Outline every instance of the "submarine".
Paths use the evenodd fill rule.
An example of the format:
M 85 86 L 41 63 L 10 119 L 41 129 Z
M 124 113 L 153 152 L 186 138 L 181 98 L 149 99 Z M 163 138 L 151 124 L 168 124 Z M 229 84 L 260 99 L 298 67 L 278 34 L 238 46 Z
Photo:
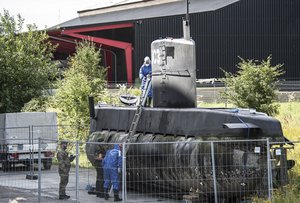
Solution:
M 217 198 L 231 203 L 233 199 L 241 200 L 251 196 L 268 196 L 269 188 L 282 186 L 288 184 L 288 171 L 294 164 L 294 160 L 287 160 L 287 150 L 285 146 L 292 144 L 284 137 L 281 124 L 278 120 L 261 112 L 257 112 L 251 109 L 227 108 L 205 108 L 197 107 L 196 82 L 196 59 L 195 42 L 191 39 L 188 16 L 183 22 L 183 29 L 184 37 L 179 39 L 169 38 L 154 40 L 151 45 L 152 73 L 153 107 L 135 106 L 115 106 L 96 104 L 90 97 L 90 134 L 87 139 L 86 150 L 89 161 L 95 166 L 95 155 L 100 150 L 107 150 L 112 143 L 126 143 L 126 183 L 128 189 L 144 192 L 168 194 L 170 198 L 181 199 L 186 195 L 193 193 L 205 202 L 213 202 Z M 101 143 L 98 146 L 92 143 Z M 134 122 L 134 130 L 131 130 Z M 272 159 L 272 163 L 267 162 Z

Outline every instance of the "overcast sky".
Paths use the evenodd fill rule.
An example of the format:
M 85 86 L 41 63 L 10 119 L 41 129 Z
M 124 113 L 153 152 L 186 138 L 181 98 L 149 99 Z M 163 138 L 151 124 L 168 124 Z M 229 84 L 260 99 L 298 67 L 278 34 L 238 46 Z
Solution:
M 25 24 L 31 24 L 35 23 L 38 27 L 40 29 L 48 28 L 77 17 L 78 17 L 77 11 L 80 10 L 86 10 L 84 9 L 99 7 L 99 5 L 102 5 L 113 2 L 120 2 L 120 0 L 0 0 L 0 9 L 1 7 L 0 13 L 3 14 L 3 8 L 9 11 L 10 15 L 17 16 L 17 14 L 21 14 L 21 15 L 25 20 Z

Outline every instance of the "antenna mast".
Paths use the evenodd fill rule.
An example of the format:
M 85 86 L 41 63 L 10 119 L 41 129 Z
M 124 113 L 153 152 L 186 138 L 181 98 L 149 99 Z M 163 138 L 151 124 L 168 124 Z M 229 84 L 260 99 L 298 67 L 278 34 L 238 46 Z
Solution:
M 187 6 L 186 4 L 187 7 L 186 18 L 187 23 L 189 23 L 189 4 L 190 4 L 189 0 L 185 1 L 187 2 Z
M 190 4 L 189 0 L 186 0 L 187 4 L 186 3 L 187 9 L 186 16 L 184 20 L 183 21 L 183 31 L 184 39 L 189 40 L 190 40 L 190 30 L 189 15 L 189 4 Z

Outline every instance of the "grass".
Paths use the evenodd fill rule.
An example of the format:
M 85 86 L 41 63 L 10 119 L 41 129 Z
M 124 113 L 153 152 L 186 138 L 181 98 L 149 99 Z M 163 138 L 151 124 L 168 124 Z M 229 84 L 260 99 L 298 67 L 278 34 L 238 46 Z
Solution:
M 280 114 L 275 117 L 281 122 L 284 135 L 289 139 L 295 141 L 299 140 L 300 142 L 300 110 L 299 112 L 300 106 L 300 102 L 289 102 L 287 103 L 280 103 L 279 113 Z
M 290 140 L 294 141 L 294 149 L 288 150 L 288 159 L 292 159 L 296 161 L 296 166 L 289 171 L 289 179 L 290 183 L 282 188 L 274 192 L 274 197 L 272 202 L 279 203 L 296 203 L 300 202 L 300 144 L 300 102 L 290 102 L 286 103 L 280 103 L 279 115 L 275 117 L 281 122 L 284 135 Z

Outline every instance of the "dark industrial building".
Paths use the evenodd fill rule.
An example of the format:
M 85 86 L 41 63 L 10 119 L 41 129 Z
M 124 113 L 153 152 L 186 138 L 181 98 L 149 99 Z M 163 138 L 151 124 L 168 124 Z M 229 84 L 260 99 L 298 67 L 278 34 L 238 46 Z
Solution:
M 300 80 L 300 0 L 190 0 L 189 8 L 191 25 L 191 36 L 196 44 L 196 53 L 197 59 L 196 63 L 198 79 L 219 78 L 224 76 L 220 68 L 233 73 L 236 71 L 236 64 L 240 61 L 239 57 L 246 59 L 253 59 L 262 60 L 272 55 L 272 64 L 283 64 L 286 72 L 281 79 L 295 81 Z M 52 42 L 59 44 L 55 57 L 59 59 L 64 59 L 75 50 L 74 40 L 88 39 L 93 41 L 102 48 L 102 61 L 105 66 L 110 66 L 108 77 L 108 82 L 124 82 L 133 83 L 138 76 L 138 71 L 146 55 L 150 56 L 150 47 L 153 40 L 169 37 L 178 38 L 183 37 L 182 20 L 187 11 L 186 0 L 142 0 L 121 5 L 78 11 L 79 17 L 63 23 L 56 27 L 48 30 Z

